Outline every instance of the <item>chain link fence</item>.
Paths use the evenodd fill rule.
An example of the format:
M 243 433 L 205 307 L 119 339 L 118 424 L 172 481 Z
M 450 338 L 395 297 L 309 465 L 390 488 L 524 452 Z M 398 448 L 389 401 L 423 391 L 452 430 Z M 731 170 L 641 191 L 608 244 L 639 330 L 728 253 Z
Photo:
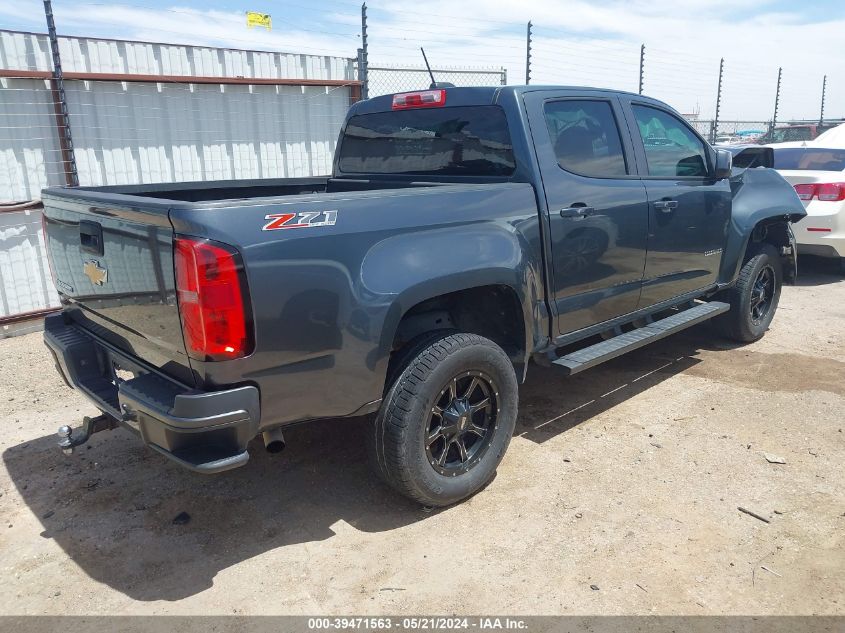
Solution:
M 701 135 L 712 143 L 727 144 L 766 143 L 811 140 L 815 135 L 845 122 L 844 119 L 826 120 L 821 125 L 818 120 L 794 120 L 779 122 L 774 126 L 772 121 L 750 120 L 725 120 L 699 119 L 688 116 L 688 121 Z
M 726 121 L 704 120 L 692 118 L 688 118 L 688 122 L 707 140 L 718 143 L 733 142 L 737 143 L 742 142 L 754 143 L 768 132 L 772 126 L 771 121 L 750 120 L 736 121 Z
M 400 67 L 378 66 L 368 65 L 368 85 L 369 97 L 408 91 L 427 89 L 431 83 L 431 76 L 425 67 Z M 437 82 L 447 82 L 459 86 L 490 86 L 507 84 L 507 71 L 503 68 L 436 68 L 431 71 Z

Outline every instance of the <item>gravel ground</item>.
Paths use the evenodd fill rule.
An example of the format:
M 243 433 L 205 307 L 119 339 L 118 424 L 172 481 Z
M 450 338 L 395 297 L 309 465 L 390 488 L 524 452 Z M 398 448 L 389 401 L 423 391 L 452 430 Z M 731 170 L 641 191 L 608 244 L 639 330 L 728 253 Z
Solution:
M 845 614 L 845 280 L 817 262 L 808 263 L 799 286 L 786 288 L 771 331 L 757 344 L 738 348 L 716 339 L 704 325 L 569 379 L 534 365 L 522 389 L 517 434 L 494 481 L 474 498 L 449 509 L 427 512 L 386 489 L 369 473 L 360 437 L 363 421 L 321 422 L 289 431 L 286 452 L 269 456 L 257 442 L 247 467 L 209 478 L 180 470 L 121 430 L 96 435 L 77 455 L 65 458 L 55 446 L 55 428 L 96 410 L 61 382 L 37 333 L 0 341 L 0 581 L 1 614 L 364 614 L 436 613 L 595 614 Z M 738 511 L 738 505 L 762 515 L 768 523 Z M 764 452 L 783 457 L 785 464 L 768 463 Z M 172 521 L 183 511 L 191 517 L 186 524 Z

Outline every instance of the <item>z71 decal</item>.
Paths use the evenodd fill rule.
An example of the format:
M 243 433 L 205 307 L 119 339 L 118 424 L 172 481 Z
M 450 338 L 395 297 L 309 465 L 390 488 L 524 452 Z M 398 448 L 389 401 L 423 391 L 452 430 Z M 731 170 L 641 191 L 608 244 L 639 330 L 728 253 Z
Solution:
M 327 226 L 332 226 L 336 224 L 338 210 L 325 211 L 270 214 L 266 215 L 265 220 L 269 221 L 264 226 L 262 230 L 267 231 L 285 229 L 309 228 Z

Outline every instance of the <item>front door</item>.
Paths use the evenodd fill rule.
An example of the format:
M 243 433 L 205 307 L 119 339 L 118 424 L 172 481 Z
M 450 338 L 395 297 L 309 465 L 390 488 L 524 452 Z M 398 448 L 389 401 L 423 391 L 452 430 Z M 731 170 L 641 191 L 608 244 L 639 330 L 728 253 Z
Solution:
M 717 279 L 730 218 L 732 196 L 728 179 L 717 180 L 712 177 L 714 152 L 687 123 L 668 110 L 631 98 L 628 114 L 632 119 L 636 148 L 647 171 L 642 176 L 648 193 L 649 215 L 648 253 L 639 307 L 645 308 L 713 285 Z
M 557 315 L 558 333 L 565 334 L 627 314 L 637 308 L 646 255 L 648 208 L 646 189 L 636 173 L 631 142 L 617 98 L 604 92 L 587 93 L 578 90 L 577 96 L 559 90 L 528 92 L 525 98 L 547 203 L 551 258 L 549 295 Z

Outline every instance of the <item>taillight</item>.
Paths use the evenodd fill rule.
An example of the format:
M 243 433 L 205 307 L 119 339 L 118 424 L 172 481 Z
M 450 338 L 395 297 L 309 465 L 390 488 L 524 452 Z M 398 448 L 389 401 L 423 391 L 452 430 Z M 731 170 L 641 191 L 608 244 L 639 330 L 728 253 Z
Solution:
M 818 199 L 822 201 L 840 201 L 845 200 L 845 183 L 828 183 L 817 185 L 817 189 L 816 194 Z
M 801 200 L 806 201 L 816 198 L 821 201 L 840 201 L 845 200 L 845 183 L 810 183 L 808 184 L 797 184 L 793 187 Z
M 795 184 L 794 188 L 799 198 L 803 201 L 807 201 L 811 200 L 815 195 L 815 185 L 811 184 Z
M 224 360 L 244 357 L 253 351 L 252 321 L 248 316 L 247 288 L 239 255 L 233 248 L 218 242 L 182 237 L 174 241 L 174 262 L 178 303 L 187 351 L 190 357 L 200 360 Z
M 417 108 L 440 107 L 445 105 L 446 97 L 446 90 L 440 89 L 397 94 L 393 95 L 392 110 Z

